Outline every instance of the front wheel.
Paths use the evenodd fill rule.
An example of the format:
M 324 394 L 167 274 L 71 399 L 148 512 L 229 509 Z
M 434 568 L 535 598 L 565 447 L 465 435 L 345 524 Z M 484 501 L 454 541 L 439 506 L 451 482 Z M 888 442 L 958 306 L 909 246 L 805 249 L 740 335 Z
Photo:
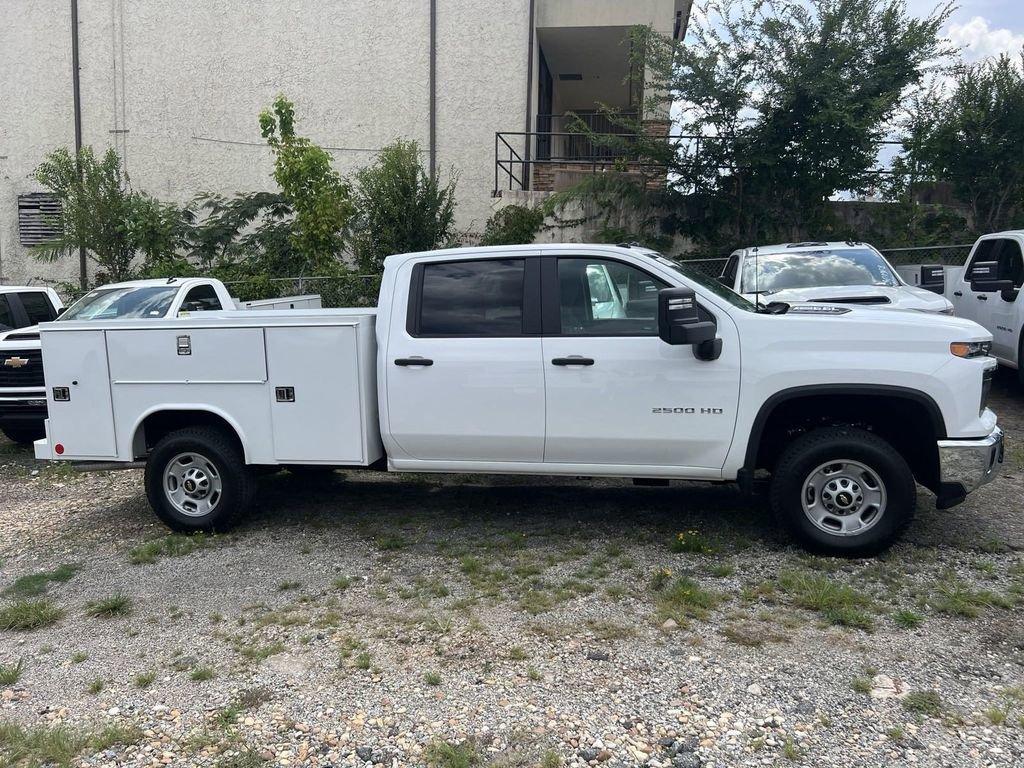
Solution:
M 912 518 L 916 504 L 916 486 L 912 472 L 903 457 L 887 442 L 871 432 L 851 427 L 821 428 L 798 438 L 785 450 L 773 474 L 771 486 L 771 505 L 777 516 L 802 545 L 814 551 L 841 556 L 863 556 L 875 554 L 891 546 Z
M 187 428 L 170 433 L 161 439 L 150 454 L 145 471 L 145 485 L 150 503 L 157 516 L 172 529 L 185 532 L 225 530 L 251 503 L 254 491 L 253 476 L 236 444 L 220 430 L 209 428 Z
M 28 445 L 41 438 L 45 437 L 45 429 L 42 422 L 36 424 L 12 426 L 6 426 L 0 429 L 7 438 L 13 442 L 22 445 Z

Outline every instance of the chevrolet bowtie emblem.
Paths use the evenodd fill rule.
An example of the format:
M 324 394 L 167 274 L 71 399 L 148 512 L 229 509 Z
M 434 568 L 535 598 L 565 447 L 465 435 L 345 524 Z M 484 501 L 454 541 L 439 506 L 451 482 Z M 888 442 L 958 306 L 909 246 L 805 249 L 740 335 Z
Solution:
M 29 364 L 30 360 L 20 357 L 10 357 L 5 360 L 4 365 L 5 367 L 14 368 L 21 368 Z

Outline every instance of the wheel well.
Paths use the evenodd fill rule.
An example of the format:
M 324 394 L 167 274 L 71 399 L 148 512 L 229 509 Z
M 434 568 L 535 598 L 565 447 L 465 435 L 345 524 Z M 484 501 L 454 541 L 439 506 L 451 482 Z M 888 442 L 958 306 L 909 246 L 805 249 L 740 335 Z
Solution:
M 200 410 L 165 410 L 155 412 L 147 416 L 137 428 L 133 441 L 133 452 L 136 459 L 147 455 L 160 440 L 171 432 L 188 427 L 208 427 L 216 429 L 221 432 L 234 443 L 241 455 L 245 455 L 243 444 L 236 430 L 226 419 L 212 412 Z
M 748 450 L 746 467 L 748 471 L 765 470 L 771 472 L 788 444 L 798 436 L 819 427 L 842 425 L 860 427 L 877 435 L 888 442 L 905 458 L 918 482 L 933 490 L 939 486 L 937 441 L 946 435 L 936 406 L 929 400 L 895 394 L 830 392 L 789 397 L 766 407 L 758 417 Z

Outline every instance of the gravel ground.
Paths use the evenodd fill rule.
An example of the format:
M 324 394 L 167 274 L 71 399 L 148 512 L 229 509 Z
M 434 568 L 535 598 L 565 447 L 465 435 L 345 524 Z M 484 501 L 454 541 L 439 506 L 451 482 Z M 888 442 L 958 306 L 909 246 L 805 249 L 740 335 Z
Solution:
M 656 489 L 609 481 L 521 478 L 443 478 L 346 473 L 315 484 L 283 472 L 261 480 L 258 511 L 235 532 L 218 538 L 170 538 L 145 506 L 139 471 L 83 475 L 35 463 L 24 450 L 0 444 L 0 766 L 66 758 L 70 765 L 328 765 L 675 766 L 831 765 L 1020 766 L 1024 760 L 1024 517 L 1021 500 L 1024 466 L 1024 393 L 1010 376 L 1000 375 L 992 400 L 1010 437 L 1004 475 L 954 510 L 938 513 L 926 491 L 905 542 L 878 560 L 848 561 L 807 557 L 779 536 L 762 502 L 746 499 L 731 487 L 691 483 Z M 43 627 L 1 631 L 14 607 L 26 609 Z

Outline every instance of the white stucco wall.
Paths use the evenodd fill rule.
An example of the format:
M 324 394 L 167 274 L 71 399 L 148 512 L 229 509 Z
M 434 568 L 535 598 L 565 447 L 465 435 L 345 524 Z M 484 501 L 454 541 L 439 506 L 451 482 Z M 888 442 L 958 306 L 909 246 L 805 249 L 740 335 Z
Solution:
M 296 104 L 300 131 L 331 150 L 341 171 L 348 174 L 371 162 L 376 150 L 398 137 L 417 140 L 425 151 L 428 147 L 429 0 L 80 0 L 83 141 L 99 150 L 115 145 L 122 154 L 133 185 L 165 200 L 185 203 L 200 192 L 230 193 L 273 188 L 271 156 L 259 134 L 257 114 L 282 92 Z M 439 169 L 459 172 L 457 226 L 470 236 L 481 231 L 493 207 L 495 132 L 525 129 L 527 106 L 529 0 L 437 0 L 437 159 Z M 77 258 L 48 266 L 29 257 L 17 241 L 17 195 L 40 190 L 29 175 L 50 149 L 73 144 L 69 0 L 0 0 L 0 281 L 11 283 L 43 278 L 76 279 Z M 674 0 L 644 0 L 629 13 L 632 2 L 538 0 L 538 24 L 559 5 L 556 22 L 572 25 L 572 6 L 579 26 L 646 22 L 646 14 L 669 21 Z

